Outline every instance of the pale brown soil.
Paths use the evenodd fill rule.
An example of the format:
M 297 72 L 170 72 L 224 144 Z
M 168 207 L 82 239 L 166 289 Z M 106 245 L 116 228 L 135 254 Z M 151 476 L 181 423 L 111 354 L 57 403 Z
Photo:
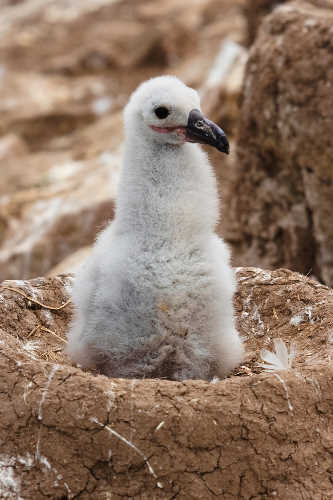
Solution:
M 164 380 L 116 380 L 75 368 L 63 354 L 65 334 L 71 314 L 71 305 L 66 303 L 72 278 L 67 276 L 21 282 L 4 282 L 1 289 L 0 416 L 0 490 L 4 498 L 64 499 L 68 498 L 91 499 L 214 499 L 308 499 L 329 500 L 332 496 L 332 424 L 333 386 L 332 353 L 333 291 L 303 276 L 284 270 L 268 272 L 253 268 L 238 269 L 239 290 L 235 302 L 240 332 L 245 336 L 248 355 L 243 365 L 231 376 L 221 382 L 188 381 L 177 383 Z M 291 370 L 271 374 L 265 373 L 258 365 L 260 348 L 271 348 L 271 340 L 278 337 L 295 344 L 297 353 Z

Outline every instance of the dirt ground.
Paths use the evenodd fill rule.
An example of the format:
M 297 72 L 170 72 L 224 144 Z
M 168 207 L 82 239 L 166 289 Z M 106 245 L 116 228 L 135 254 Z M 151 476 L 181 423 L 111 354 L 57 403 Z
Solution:
M 166 380 L 128 380 L 112 379 L 74 367 L 63 353 L 71 310 L 69 295 L 72 276 L 62 276 L 24 281 L 10 281 L 2 283 L 0 306 L 2 348 L 0 358 L 1 388 L 1 423 L 0 490 L 4 498 L 101 499 L 111 498 L 156 499 L 271 499 L 330 499 L 332 490 L 332 435 L 333 373 L 331 359 L 333 353 L 332 314 L 333 291 L 301 275 L 285 270 L 267 272 L 256 268 L 240 268 L 237 272 L 239 288 L 235 301 L 239 329 L 245 340 L 247 355 L 243 365 L 225 380 L 170 382 Z M 290 369 L 267 374 L 260 365 L 262 347 L 272 351 L 274 338 L 283 339 L 290 350 L 292 342 L 297 353 Z

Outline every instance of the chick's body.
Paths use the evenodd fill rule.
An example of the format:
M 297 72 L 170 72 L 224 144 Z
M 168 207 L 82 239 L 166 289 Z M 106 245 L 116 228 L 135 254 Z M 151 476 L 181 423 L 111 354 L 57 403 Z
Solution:
M 99 237 L 92 253 L 76 279 L 73 294 L 77 310 L 69 336 L 69 352 L 73 359 L 84 366 L 96 367 L 107 375 L 115 377 L 163 377 L 176 380 L 191 378 L 208 379 L 214 375 L 224 376 L 240 362 L 244 350 L 234 325 L 232 298 L 235 288 L 235 278 L 229 262 L 229 253 L 225 244 L 214 232 L 218 216 L 219 205 L 214 174 L 205 153 L 197 145 L 184 143 L 176 136 L 163 142 L 159 135 L 157 139 L 148 131 L 140 133 L 142 114 L 138 112 L 156 88 L 153 84 L 148 98 L 139 100 L 135 93 L 125 112 L 125 152 L 115 220 Z M 178 93 L 190 90 L 177 80 L 172 80 Z M 184 112 L 185 116 L 194 106 L 190 102 Z

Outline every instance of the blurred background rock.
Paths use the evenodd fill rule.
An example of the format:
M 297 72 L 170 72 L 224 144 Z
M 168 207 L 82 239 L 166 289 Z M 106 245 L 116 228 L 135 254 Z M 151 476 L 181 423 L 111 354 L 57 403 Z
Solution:
M 263 0 L 38 0 L 0 0 L 0 279 L 22 279 L 65 271 L 74 271 L 87 253 L 98 232 L 112 218 L 122 155 L 122 109 L 130 93 L 142 80 L 161 74 L 174 74 L 201 92 L 203 111 L 225 129 L 232 143 L 229 158 L 207 149 L 215 165 L 224 208 L 218 230 L 233 247 L 235 265 L 253 265 L 272 268 L 282 266 L 312 274 L 330 285 L 333 281 L 331 224 L 332 132 L 333 5 L 331 1 L 289 3 Z

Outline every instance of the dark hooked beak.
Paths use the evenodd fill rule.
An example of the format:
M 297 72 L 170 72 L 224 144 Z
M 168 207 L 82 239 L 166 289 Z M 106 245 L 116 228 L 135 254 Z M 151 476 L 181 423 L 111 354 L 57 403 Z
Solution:
M 220 151 L 229 154 L 229 143 L 223 130 L 214 123 L 206 118 L 199 110 L 194 109 L 189 113 L 188 122 L 186 128 L 186 139 L 188 142 L 192 142 L 212 145 Z

